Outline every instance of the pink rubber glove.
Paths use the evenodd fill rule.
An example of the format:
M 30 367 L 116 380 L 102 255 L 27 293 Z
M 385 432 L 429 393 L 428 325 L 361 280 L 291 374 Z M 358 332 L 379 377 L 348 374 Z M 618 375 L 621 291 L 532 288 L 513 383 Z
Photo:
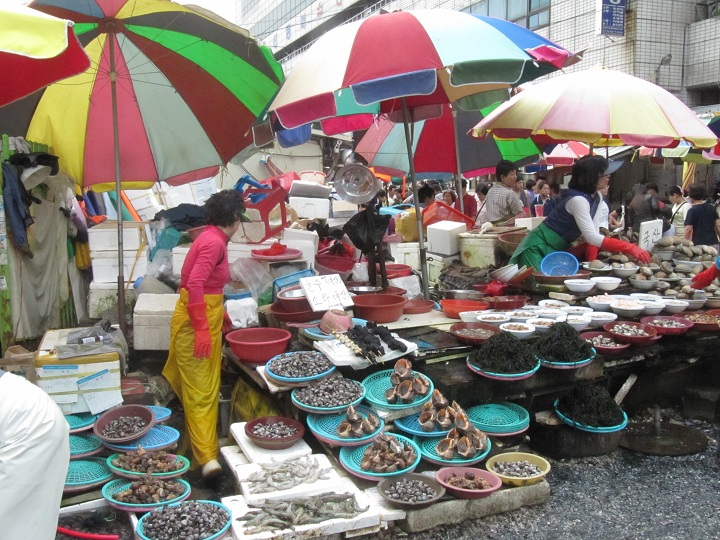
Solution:
M 224 311 L 224 316 L 222 328 L 222 334 L 226 334 L 233 330 L 233 325 L 232 320 L 228 313 Z
M 717 261 L 713 266 L 694 276 L 691 281 L 691 287 L 697 289 L 702 289 L 710 285 L 714 280 L 720 276 L 720 270 L 717 265 Z
M 197 358 L 209 358 L 212 350 L 212 338 L 209 329 L 206 311 L 207 307 L 206 303 L 187 304 L 188 313 L 192 326 L 195 331 L 194 356 Z
M 630 255 L 642 263 L 650 263 L 651 257 L 649 253 L 638 246 L 634 244 L 616 239 L 607 237 L 602 240 L 601 249 L 614 252 L 618 252 Z

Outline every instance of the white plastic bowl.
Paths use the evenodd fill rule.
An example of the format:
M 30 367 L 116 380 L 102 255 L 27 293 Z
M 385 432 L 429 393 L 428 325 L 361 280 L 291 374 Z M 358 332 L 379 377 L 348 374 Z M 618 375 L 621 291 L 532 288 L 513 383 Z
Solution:
M 715 309 L 720 308 L 720 297 L 707 297 L 706 302 L 703 307 L 707 309 Z
M 503 312 L 484 312 L 477 316 L 474 322 L 481 322 L 498 326 L 505 323 L 510 322 L 510 317 L 507 313 Z M 496 317 L 502 317 L 502 319 L 492 320 Z
M 478 311 L 472 311 L 460 312 L 459 315 L 462 322 L 478 322 L 477 317 L 482 314 L 486 313 L 485 309 Z
M 594 282 L 596 287 L 600 290 L 605 291 L 610 291 L 614 290 L 618 287 L 622 280 L 619 277 L 603 276 L 589 278 Z
M 705 298 L 701 298 L 703 299 L 684 299 L 684 301 L 688 302 L 687 310 L 697 310 L 701 308 L 705 305 L 707 299 Z
M 660 302 L 665 302 L 664 298 L 660 296 L 646 293 L 631 293 L 630 296 L 639 300 L 644 300 Z
M 499 328 L 503 331 L 507 332 L 513 335 L 519 339 L 525 339 L 531 336 L 535 330 L 535 328 L 532 324 L 517 322 L 512 322 L 508 323 L 500 324 Z M 523 331 L 509 328 L 510 326 L 514 326 L 519 325 L 524 327 Z
M 563 301 L 552 299 L 543 299 L 538 302 L 538 305 L 544 307 L 542 308 L 559 309 L 570 306 L 569 304 Z
M 558 322 L 553 318 L 533 318 L 526 321 L 528 325 L 529 324 L 534 326 L 536 332 L 543 333 L 548 331 L 551 324 Z
M 601 328 L 605 324 L 609 322 L 614 322 L 618 317 L 617 313 L 607 312 L 599 312 L 595 311 L 597 312 L 589 313 L 586 315 L 590 320 L 589 328 Z
M 563 312 L 569 315 L 576 315 L 581 316 L 594 310 L 590 307 L 578 306 L 569 306 L 562 308 Z
M 689 305 L 687 301 L 678 299 L 662 297 L 665 304 L 664 311 L 668 313 L 675 314 L 680 313 L 686 310 Z
M 613 273 L 617 276 L 621 278 L 627 278 L 634 275 L 639 271 L 639 266 L 634 268 L 613 268 Z
M 521 308 L 508 313 L 510 317 L 511 321 L 520 322 L 524 322 L 529 319 L 537 317 L 537 313 L 533 311 L 527 310 Z
M 654 301 L 639 299 L 639 301 L 644 307 L 642 313 L 644 315 L 657 315 L 664 309 L 665 305 L 663 302 Z
M 658 279 L 643 280 L 639 280 L 631 278 L 628 279 L 630 285 L 637 289 L 644 290 L 649 290 L 654 289 L 657 285 L 659 281 Z
M 589 279 L 568 279 L 564 281 L 564 284 L 570 291 L 575 292 L 583 293 L 588 292 L 595 287 L 595 282 Z
M 554 320 L 561 316 L 565 317 L 566 313 L 560 309 L 544 308 L 536 312 L 536 317 L 541 318 L 548 318 Z
M 517 264 L 513 264 L 511 265 L 507 265 L 493 271 L 489 274 L 491 278 L 499 281 L 504 282 L 508 281 L 518 273 L 519 269 Z
M 589 316 L 585 316 L 569 315 L 565 322 L 571 326 L 579 332 L 587 328 L 592 322 Z
M 585 300 L 589 307 L 594 311 L 611 312 L 610 305 L 614 300 L 612 297 L 609 296 L 601 301 L 591 300 L 588 298 Z
M 623 306 L 613 303 L 610 306 L 612 311 L 621 317 L 626 318 L 635 318 L 639 316 L 642 312 L 644 308 L 643 304 L 637 303 L 637 307 L 632 307 L 626 304 Z

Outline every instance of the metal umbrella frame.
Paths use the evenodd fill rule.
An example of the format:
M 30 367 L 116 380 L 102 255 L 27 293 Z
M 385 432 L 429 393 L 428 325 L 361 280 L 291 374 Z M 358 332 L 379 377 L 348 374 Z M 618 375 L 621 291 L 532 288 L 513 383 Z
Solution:
M 268 109 L 267 119 L 275 131 L 299 130 L 303 133 L 294 140 L 296 145 L 310 137 L 310 123 L 319 121 L 325 134 L 329 135 L 369 128 L 378 113 L 397 116 L 403 123 L 419 233 L 420 259 L 424 293 L 428 297 L 426 254 L 413 160 L 411 122 L 439 116 L 439 104 L 456 103 L 464 108 L 476 110 L 507 97 L 510 88 L 579 61 L 579 57 L 526 29 L 509 22 L 445 9 L 384 13 L 332 29 L 321 37 L 305 53 L 288 77 Z

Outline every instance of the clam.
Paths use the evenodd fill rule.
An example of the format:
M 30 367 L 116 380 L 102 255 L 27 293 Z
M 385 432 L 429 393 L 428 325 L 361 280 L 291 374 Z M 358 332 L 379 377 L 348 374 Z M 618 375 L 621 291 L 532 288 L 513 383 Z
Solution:
M 433 431 L 435 427 L 436 416 L 435 412 L 422 412 L 418 418 L 418 422 L 421 427 L 423 431 Z
M 394 367 L 394 372 L 404 380 L 407 378 L 412 376 L 412 365 L 407 359 L 401 358 L 396 363 Z
M 384 392 L 384 395 L 388 403 L 392 404 L 396 403 L 398 398 L 396 388 L 398 387 L 394 386 L 393 386 L 389 388 Z
M 436 420 L 442 429 L 450 429 L 452 425 L 453 421 L 448 412 L 447 408 L 443 408 L 445 409 L 441 409 L 437 412 L 437 416 Z
M 413 388 L 413 380 L 405 380 L 396 387 L 396 393 L 398 398 L 404 403 L 411 403 L 414 399 L 416 394 Z
M 459 455 L 467 459 L 474 457 L 477 453 L 478 450 L 465 435 L 458 440 L 456 448 Z
M 389 450 L 395 454 L 400 454 L 404 451 L 404 447 L 403 444 L 394 437 L 389 437 Z
M 447 437 L 448 438 L 452 439 L 457 441 L 461 436 L 460 432 L 456 429 L 458 428 L 453 428 L 448 432 Z
M 443 395 L 439 390 L 435 389 L 432 394 L 431 403 L 435 408 L 438 408 L 446 406 L 450 403 Z
M 394 372 L 390 375 L 390 381 L 393 386 L 397 386 L 401 383 L 403 379 L 402 378 L 398 373 Z
M 337 428 L 337 432 L 339 437 L 344 438 L 351 438 L 352 425 L 348 420 L 344 420 L 340 422 Z
M 437 454 L 442 458 L 447 460 L 451 460 L 454 456 L 454 454 L 456 443 L 454 439 L 445 438 L 438 442 L 436 449 Z
M 429 385 L 427 381 L 424 377 L 418 376 L 416 375 L 412 380 L 412 388 L 416 395 L 425 396 L 429 391 Z

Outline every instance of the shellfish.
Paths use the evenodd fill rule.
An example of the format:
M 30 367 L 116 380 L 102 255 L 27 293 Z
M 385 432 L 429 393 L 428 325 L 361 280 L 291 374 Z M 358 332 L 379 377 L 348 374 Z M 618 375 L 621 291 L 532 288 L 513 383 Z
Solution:
M 445 407 L 449 405 L 449 401 L 443 395 L 439 390 L 435 389 L 432 394 L 431 400 L 431 404 L 436 408 Z
M 434 411 L 430 411 L 426 412 L 422 412 L 418 418 L 418 422 L 420 425 L 423 431 L 434 431 L 435 425 L 436 415 Z
M 456 443 L 454 439 L 446 438 L 438 442 L 436 449 L 437 454 L 443 459 L 449 460 L 453 458 L 455 450 Z
M 416 394 L 413 388 L 413 380 L 404 380 L 401 384 L 396 387 L 396 393 L 398 398 L 404 403 L 411 403 L 414 399 Z

